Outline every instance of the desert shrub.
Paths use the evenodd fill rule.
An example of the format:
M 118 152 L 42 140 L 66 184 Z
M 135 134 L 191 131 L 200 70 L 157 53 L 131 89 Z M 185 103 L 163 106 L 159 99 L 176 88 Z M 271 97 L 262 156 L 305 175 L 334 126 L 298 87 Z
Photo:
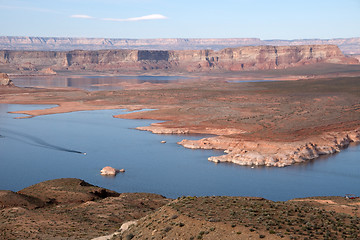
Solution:
M 132 240 L 130 239 L 134 238 L 134 234 L 131 233 L 125 236 L 125 240 Z

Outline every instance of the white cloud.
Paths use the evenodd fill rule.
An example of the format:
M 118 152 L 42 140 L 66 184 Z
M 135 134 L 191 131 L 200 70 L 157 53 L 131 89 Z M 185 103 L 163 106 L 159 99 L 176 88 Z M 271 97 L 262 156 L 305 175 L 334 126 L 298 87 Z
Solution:
M 86 15 L 82 15 L 80 14 L 78 15 L 72 15 L 69 17 L 74 18 L 89 19 L 94 19 L 94 17 Z
M 167 17 L 163 15 L 159 14 L 153 14 L 149 15 L 138 17 L 122 19 L 112 18 L 103 18 L 100 20 L 109 21 L 135 21 L 150 20 L 167 19 Z
M 119 18 L 96 18 L 88 15 L 76 14 L 77 15 L 73 15 L 69 16 L 72 18 L 89 19 L 95 19 L 105 21 L 114 21 L 121 22 L 134 21 L 153 20 L 163 19 L 167 19 L 167 17 L 163 15 L 159 14 L 152 14 L 144 16 L 138 17 L 121 19 Z

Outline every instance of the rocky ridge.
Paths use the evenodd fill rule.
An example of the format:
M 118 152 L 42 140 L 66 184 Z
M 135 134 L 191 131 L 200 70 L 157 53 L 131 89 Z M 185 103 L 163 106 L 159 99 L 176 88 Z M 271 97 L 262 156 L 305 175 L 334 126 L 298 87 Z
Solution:
M 318 39 L 272 40 L 262 40 L 258 38 L 209 38 L 205 39 L 195 38 L 144 39 L 128 39 L 106 38 L 68 38 L 50 37 L 6 36 L 0 36 L 0 49 L 13 50 L 47 50 L 66 51 L 79 49 L 86 50 L 115 49 L 130 49 L 153 50 L 195 50 L 206 49 L 219 50 L 228 47 L 253 46 L 266 45 L 282 46 L 291 45 L 310 45 L 317 44 L 324 45 L 333 44 L 338 46 L 344 54 L 360 54 L 360 37 L 350 38 L 322 39 Z
M 262 70 L 269 69 L 281 69 L 317 63 L 359 64 L 357 58 L 345 57 L 336 45 L 302 45 L 300 46 L 252 46 L 233 48 L 226 48 L 218 51 L 210 50 L 174 50 L 170 51 L 150 50 L 116 50 L 80 51 L 82 50 L 60 52 L 50 51 L 16 51 L 4 50 L 0 51 L 0 66 L 12 67 L 16 70 L 35 71 L 48 68 L 52 71 L 65 70 L 87 70 L 102 71 L 106 70 L 123 71 L 160 71 L 183 72 L 234 71 Z

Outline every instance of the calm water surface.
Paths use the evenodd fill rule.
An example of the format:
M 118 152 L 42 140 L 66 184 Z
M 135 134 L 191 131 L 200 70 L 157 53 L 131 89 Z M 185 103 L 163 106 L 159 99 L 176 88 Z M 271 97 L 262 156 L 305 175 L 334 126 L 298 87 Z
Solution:
M 174 82 L 183 79 L 188 79 L 187 77 L 179 76 L 151 76 L 142 75 L 138 76 L 87 76 L 69 77 L 63 76 L 29 77 L 25 76 L 12 78 L 15 85 L 21 87 L 43 87 L 47 88 L 52 87 L 68 87 L 79 88 L 90 91 L 107 90 L 117 90 L 122 88 L 121 83 L 134 83 L 139 84 L 148 82 L 149 83 L 163 83 Z
M 249 80 L 230 80 L 227 82 L 232 83 L 239 83 L 244 82 L 244 83 L 259 82 L 271 82 L 276 81 L 278 80 L 264 79 L 253 79 Z
M 343 195 L 349 193 L 360 195 L 360 146 L 349 147 L 339 154 L 298 165 L 282 168 L 272 168 L 262 167 L 254 168 L 238 166 L 233 164 L 215 164 L 206 160 L 209 156 L 223 154 L 219 151 L 199 150 L 186 149 L 176 143 L 184 138 L 197 139 L 201 136 L 158 135 L 133 129 L 136 127 L 148 125 L 155 121 L 114 119 L 112 115 L 124 113 L 122 110 L 109 110 L 89 111 L 43 116 L 27 119 L 13 119 L 18 115 L 6 113 L 10 111 L 45 108 L 51 106 L 17 105 L 0 104 L 0 188 L 16 191 L 33 184 L 49 179 L 71 177 L 83 179 L 90 183 L 120 192 L 151 192 L 174 198 L 183 195 L 212 195 L 259 196 L 274 200 L 286 200 L 297 197 L 332 195 Z M 99 171 L 107 165 L 117 168 L 125 168 L 126 172 L 113 178 L 100 176 Z M 87 153 L 87 155 L 78 154 L 66 150 L 74 150 Z M 161 144 L 160 140 L 165 140 L 167 144 Z

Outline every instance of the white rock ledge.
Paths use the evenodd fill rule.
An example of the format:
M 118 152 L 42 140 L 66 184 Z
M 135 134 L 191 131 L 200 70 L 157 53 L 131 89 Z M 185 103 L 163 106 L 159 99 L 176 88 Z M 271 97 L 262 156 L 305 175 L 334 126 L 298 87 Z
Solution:
M 178 143 L 187 148 L 196 149 L 220 149 L 225 150 L 226 155 L 208 157 L 208 160 L 216 163 L 229 162 L 245 166 L 258 166 L 283 167 L 302 162 L 318 158 L 321 155 L 328 155 L 336 153 L 349 146 L 351 142 L 360 143 L 360 133 L 359 128 L 353 131 L 343 132 L 333 132 L 310 138 L 306 141 L 288 142 L 270 142 L 262 141 L 254 142 L 244 141 L 240 139 L 232 139 L 222 136 L 197 140 L 184 140 Z

